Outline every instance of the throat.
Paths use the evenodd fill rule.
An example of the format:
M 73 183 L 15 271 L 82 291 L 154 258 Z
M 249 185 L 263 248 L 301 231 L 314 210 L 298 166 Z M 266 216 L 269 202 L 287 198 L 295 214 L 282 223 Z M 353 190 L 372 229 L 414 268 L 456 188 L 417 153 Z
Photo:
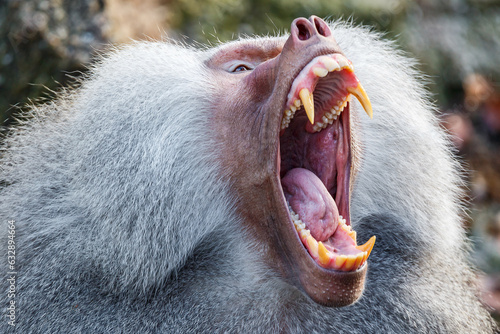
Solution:
M 299 113 L 280 138 L 280 155 L 281 159 L 280 172 L 282 189 L 289 208 L 290 216 L 296 229 L 300 239 L 311 256 L 321 266 L 330 269 L 347 271 L 354 270 L 364 263 L 368 254 L 364 249 L 359 249 L 356 245 L 356 233 L 350 228 L 349 205 L 349 190 L 351 162 L 349 115 L 349 110 L 347 107 L 340 117 L 326 128 L 318 132 L 311 133 L 305 129 L 308 121 L 306 116 Z
M 308 206 L 314 206 L 324 208 L 335 206 L 336 210 L 329 210 L 330 212 L 337 211 L 328 215 L 341 215 L 349 221 L 349 207 L 348 198 L 350 170 L 350 135 L 348 129 L 349 117 L 347 109 L 338 120 L 320 132 L 310 133 L 304 129 L 308 121 L 306 115 L 297 115 L 293 122 L 280 138 L 280 153 L 281 159 L 280 174 L 282 181 L 282 186 L 286 197 L 296 204 L 300 197 L 302 202 L 309 202 Z M 301 207 L 307 207 L 304 203 Z M 318 215 L 317 211 L 314 215 Z

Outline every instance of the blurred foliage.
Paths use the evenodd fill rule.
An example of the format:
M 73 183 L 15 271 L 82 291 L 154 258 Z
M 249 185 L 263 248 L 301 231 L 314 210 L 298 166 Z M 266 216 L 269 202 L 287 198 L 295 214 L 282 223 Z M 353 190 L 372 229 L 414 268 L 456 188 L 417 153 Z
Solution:
M 242 0 L 211 0 L 204 2 L 192 0 L 171 1 L 172 12 L 177 14 L 170 21 L 173 28 L 199 41 L 207 40 L 213 42 L 218 40 L 225 41 L 236 38 L 238 34 L 249 35 L 258 35 L 281 32 L 289 28 L 292 20 L 297 17 L 307 17 L 314 15 L 325 18 L 351 18 L 355 22 L 368 24 L 385 31 L 392 31 L 391 27 L 395 20 L 405 9 L 407 5 L 405 1 L 401 0 L 381 1 L 358 0 L 348 2 L 340 0 L 313 0 L 309 1 L 289 0 L 256 0 L 252 1 Z
M 324 18 L 337 19 L 341 18 L 350 20 L 358 24 L 368 25 L 392 38 L 397 38 L 400 45 L 407 50 L 421 62 L 424 73 L 430 74 L 434 83 L 432 87 L 440 104 L 454 103 L 461 93 L 461 82 L 468 75 L 475 72 L 486 73 L 492 79 L 499 81 L 500 71 L 496 55 L 500 54 L 500 2 L 484 0 L 426 0 L 416 1 L 394 0 L 354 0 L 350 1 L 334 0 L 313 0 L 309 1 L 289 0 L 257 0 L 253 1 L 239 0 L 211 0 L 204 2 L 193 0 L 169 1 L 172 15 L 169 21 L 174 31 L 178 31 L 198 41 L 205 42 L 227 41 L 238 37 L 238 35 L 266 34 L 286 31 L 294 18 L 301 16 L 307 17 L 313 14 Z
M 147 37 L 160 38 L 163 31 L 175 38 L 186 36 L 188 40 L 211 44 L 236 38 L 240 35 L 285 33 L 294 17 L 315 15 L 335 20 L 341 18 L 372 27 L 387 34 L 391 38 L 397 38 L 400 45 L 420 60 L 424 72 L 430 75 L 435 84 L 431 87 L 441 105 L 451 105 L 462 98 L 462 80 L 469 74 L 477 72 L 485 74 L 493 82 L 499 82 L 500 70 L 495 56 L 500 53 L 500 4 L 498 0 L 422 0 L 418 1 L 400 0 L 312 0 L 308 1 L 288 0 L 84 0 L 3 0 L 0 4 L 0 111 L 0 124 L 11 115 L 12 111 L 9 107 L 15 104 L 23 105 L 27 98 L 39 97 L 46 90 L 45 86 L 51 89 L 67 82 L 67 72 L 84 69 L 84 65 L 89 62 L 93 53 L 106 47 L 107 43 L 126 42 L 132 38 L 139 39 Z

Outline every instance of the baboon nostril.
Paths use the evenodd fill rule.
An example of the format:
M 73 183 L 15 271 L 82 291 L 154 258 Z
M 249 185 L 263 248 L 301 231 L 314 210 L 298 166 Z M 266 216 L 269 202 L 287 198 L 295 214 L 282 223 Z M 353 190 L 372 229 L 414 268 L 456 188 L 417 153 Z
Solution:
M 326 37 L 330 36 L 331 34 L 331 32 L 329 28 L 323 20 L 317 17 L 313 17 L 313 22 L 318 33 L 323 36 Z
M 297 25 L 298 30 L 298 34 L 297 35 L 299 40 L 308 40 L 311 36 L 309 29 L 306 25 L 301 22 L 297 22 L 296 27 Z

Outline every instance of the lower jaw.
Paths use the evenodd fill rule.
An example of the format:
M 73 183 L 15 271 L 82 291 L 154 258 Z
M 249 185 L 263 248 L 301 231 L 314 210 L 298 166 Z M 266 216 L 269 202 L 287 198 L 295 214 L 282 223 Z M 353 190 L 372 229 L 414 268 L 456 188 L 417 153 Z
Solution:
M 290 216 L 296 231 L 302 243 L 307 250 L 312 259 L 322 268 L 346 272 L 356 270 L 364 265 L 371 251 L 374 242 L 374 238 L 370 239 L 367 244 L 360 246 L 356 246 L 356 232 L 348 225 L 344 219 L 340 215 L 336 231 L 327 241 L 317 241 L 306 227 L 305 223 L 301 221 L 299 217 L 289 205 Z
M 329 307 L 341 307 L 350 305 L 356 302 L 363 294 L 367 270 L 367 262 L 355 271 L 339 271 L 323 268 L 317 265 L 308 269 L 304 268 L 299 275 L 300 285 L 300 289 L 310 298 L 316 303 Z

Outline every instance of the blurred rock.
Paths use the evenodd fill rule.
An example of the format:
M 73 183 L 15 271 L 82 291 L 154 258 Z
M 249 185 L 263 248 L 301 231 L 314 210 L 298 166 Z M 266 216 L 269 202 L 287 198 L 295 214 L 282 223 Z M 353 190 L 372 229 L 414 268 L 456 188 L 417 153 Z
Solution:
M 0 89 L 2 93 L 0 100 L 0 124 L 12 114 L 12 108 L 4 113 L 10 106 L 19 102 L 24 103 L 28 97 L 34 98 L 40 96 L 42 92 L 47 92 L 44 86 L 55 87 L 55 80 L 64 83 L 67 79 L 62 70 L 71 72 L 84 69 L 82 65 L 88 63 L 93 52 L 102 48 L 107 39 L 103 33 L 106 21 L 103 15 L 103 2 L 98 0 L 68 0 L 64 1 L 56 0 L 4 0 L 0 8 Z
M 96 53 L 105 48 L 111 43 L 129 42 L 133 39 L 160 38 L 164 31 L 167 14 L 166 9 L 160 5 L 158 0 L 6 0 L 0 2 L 0 92 L 0 125 L 8 126 L 12 119 L 12 114 L 15 110 L 12 105 L 22 106 L 30 99 L 49 94 L 49 89 L 54 89 L 60 85 L 67 85 L 72 76 L 79 76 L 84 71 Z

